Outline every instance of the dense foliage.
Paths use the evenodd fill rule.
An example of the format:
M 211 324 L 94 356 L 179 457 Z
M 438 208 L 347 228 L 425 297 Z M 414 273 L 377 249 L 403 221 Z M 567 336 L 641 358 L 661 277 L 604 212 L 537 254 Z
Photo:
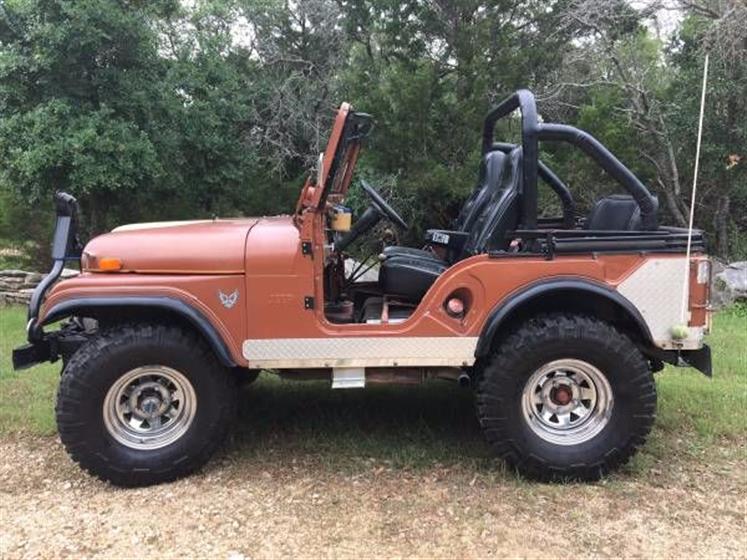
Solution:
M 125 221 L 219 215 L 276 213 L 291 210 L 302 179 L 322 147 L 335 106 L 345 99 L 375 116 L 376 126 L 359 172 L 386 186 L 412 225 L 409 241 L 418 242 L 423 228 L 446 224 L 477 177 L 480 122 L 491 103 L 522 86 L 536 90 L 543 118 L 573 122 L 600 137 L 658 193 L 665 221 L 682 226 L 688 213 L 703 55 L 710 51 L 711 70 L 696 225 L 708 230 L 721 257 L 734 258 L 747 254 L 747 124 L 747 7 L 739 0 L 703 0 L 678 2 L 634 4 L 621 0 L 408 0 L 298 0 L 0 0 L 0 240 L 34 242 L 43 249 L 49 236 L 49 196 L 57 189 L 73 192 L 81 199 L 89 235 Z M 577 153 L 548 146 L 544 152 L 586 206 L 610 185 Z M 556 201 L 545 195 L 542 203 L 551 209 Z M 674 30 L 659 32 L 662 19 Z M 502 132 L 515 138 L 515 125 Z

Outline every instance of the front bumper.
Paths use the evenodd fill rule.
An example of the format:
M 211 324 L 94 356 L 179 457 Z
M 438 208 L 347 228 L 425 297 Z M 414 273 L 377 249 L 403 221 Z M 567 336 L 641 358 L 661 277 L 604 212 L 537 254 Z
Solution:
M 50 341 L 46 337 L 39 341 L 28 343 L 20 347 L 14 349 L 12 353 L 12 362 L 14 370 L 20 370 L 28 368 L 36 364 L 44 362 L 55 362 L 60 356 L 52 352 Z
M 48 362 L 54 363 L 62 357 L 64 361 L 76 351 L 84 343 L 89 339 L 91 332 L 86 330 L 81 323 L 74 319 L 63 324 L 60 330 L 48 333 L 43 333 L 39 338 L 32 340 L 28 343 L 13 350 L 12 359 L 14 370 L 26 369 L 39 363 Z

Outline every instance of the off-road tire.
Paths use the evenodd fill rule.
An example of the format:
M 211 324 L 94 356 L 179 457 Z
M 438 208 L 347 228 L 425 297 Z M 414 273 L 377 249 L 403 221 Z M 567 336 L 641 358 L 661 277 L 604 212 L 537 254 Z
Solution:
M 219 363 L 210 349 L 196 333 L 176 327 L 153 324 L 125 324 L 104 331 L 81 346 L 64 367 L 57 397 L 56 415 L 60 438 L 71 457 L 86 471 L 106 481 L 125 487 L 142 486 L 170 481 L 191 473 L 205 464 L 224 439 L 236 412 L 236 385 L 230 371 Z M 107 392 L 122 376 L 136 368 L 150 365 L 161 365 L 180 372 L 190 383 L 196 396 L 196 409 L 191 424 L 177 440 L 159 449 L 134 449 L 117 441 L 106 427 L 103 410 Z
M 530 478 L 543 481 L 596 480 L 622 465 L 643 445 L 655 419 L 656 389 L 650 365 L 630 338 L 609 324 L 588 316 L 568 314 L 548 314 L 533 318 L 524 323 L 502 341 L 479 373 L 476 394 L 478 420 L 488 441 L 495 453 L 522 474 Z M 614 400 L 609 418 L 601 431 L 586 441 L 572 445 L 561 445 L 547 441 L 536 434 L 530 426 L 522 407 L 523 394 L 530 378 L 546 364 L 562 359 L 581 360 L 597 368 L 608 381 Z

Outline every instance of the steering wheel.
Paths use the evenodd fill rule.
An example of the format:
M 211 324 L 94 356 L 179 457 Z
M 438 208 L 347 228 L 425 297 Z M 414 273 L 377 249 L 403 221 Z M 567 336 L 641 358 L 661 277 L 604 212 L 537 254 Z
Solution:
M 360 179 L 361 185 L 363 189 L 370 199 L 373 205 L 376 209 L 393 223 L 403 229 L 407 229 L 408 225 L 402 218 L 384 199 L 367 181 Z

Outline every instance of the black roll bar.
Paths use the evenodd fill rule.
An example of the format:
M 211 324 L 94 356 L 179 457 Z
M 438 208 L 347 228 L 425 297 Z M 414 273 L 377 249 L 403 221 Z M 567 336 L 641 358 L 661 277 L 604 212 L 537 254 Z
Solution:
M 538 151 L 539 140 L 552 141 L 565 141 L 579 148 L 622 185 L 638 204 L 641 212 L 641 228 L 652 231 L 658 227 L 657 216 L 658 203 L 656 199 L 633 173 L 596 139 L 588 133 L 569 125 L 549 123 L 539 123 L 534 95 L 528 90 L 522 89 L 509 96 L 489 112 L 484 121 L 482 148 L 483 155 L 492 149 L 495 123 L 519 108 L 521 115 L 523 159 L 522 164 L 523 185 L 522 229 L 537 229 L 537 179 L 539 166 Z
M 521 136 L 523 153 L 522 162 L 522 228 L 527 229 L 535 229 L 537 225 L 537 211 L 538 141 L 537 134 L 539 126 L 534 96 L 529 90 L 518 90 L 490 111 L 485 119 L 483 130 L 483 155 L 489 151 L 493 143 L 493 133 L 496 121 L 511 114 L 515 109 L 520 108 L 522 132 Z

